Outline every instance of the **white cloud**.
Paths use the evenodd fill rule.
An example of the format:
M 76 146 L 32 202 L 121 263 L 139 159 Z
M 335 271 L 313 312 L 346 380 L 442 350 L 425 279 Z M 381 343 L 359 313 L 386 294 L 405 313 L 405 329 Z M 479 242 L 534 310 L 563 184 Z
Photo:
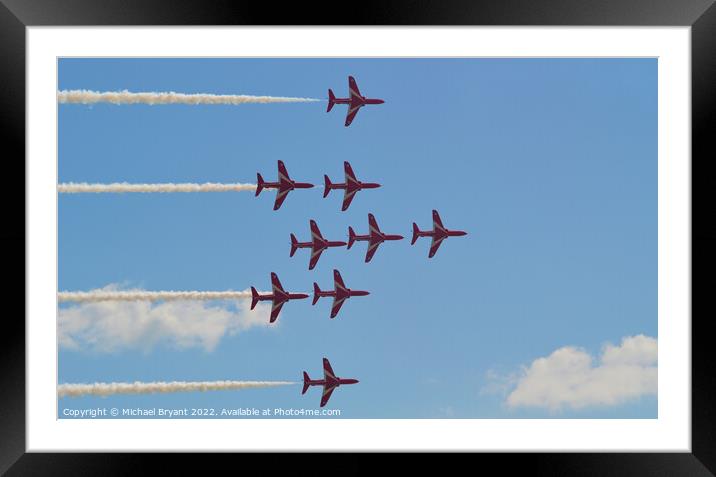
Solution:
M 59 309 L 58 328 L 59 344 L 62 348 L 106 353 L 138 348 L 147 351 L 159 344 L 181 349 L 192 348 L 202 348 L 207 351 L 213 350 L 224 336 L 230 336 L 253 327 L 269 327 L 270 304 L 259 303 L 254 310 L 250 310 L 250 300 L 228 300 L 215 302 L 195 301 L 177 301 L 153 303 L 147 301 L 125 302 L 107 302 L 85 303 Z M 108 285 L 104 290 L 116 290 L 117 285 Z
M 612 406 L 647 395 L 657 395 L 657 339 L 641 335 L 629 337 L 624 337 L 618 346 L 608 344 L 603 347 L 600 357 L 596 360 L 585 350 L 569 346 L 558 349 L 546 357 L 536 359 L 528 366 L 522 367 L 522 372 L 517 375 L 506 399 L 507 406 L 512 408 L 523 407 L 537 407 L 556 411 L 566 408 L 579 409 L 591 406 Z
M 614 346 L 610 344 L 605 345 L 603 349 L 601 361 L 606 365 L 612 366 L 621 365 L 627 365 L 656 366 L 657 360 L 657 340 L 643 335 L 638 336 L 623 338 L 620 346 Z

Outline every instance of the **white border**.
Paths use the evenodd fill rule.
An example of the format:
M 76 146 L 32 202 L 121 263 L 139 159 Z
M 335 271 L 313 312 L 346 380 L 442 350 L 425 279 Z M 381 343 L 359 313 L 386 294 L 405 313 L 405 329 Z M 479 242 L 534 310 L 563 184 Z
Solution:
M 34 27 L 27 29 L 27 317 L 27 451 L 126 450 L 395 449 L 533 450 L 579 450 L 690 451 L 690 331 L 690 29 L 678 27 L 658 28 L 535 28 L 471 27 L 449 28 L 216 28 L 78 28 Z M 599 56 L 646 56 L 659 58 L 659 180 L 659 363 L 658 420 L 347 420 L 343 419 L 255 420 L 56 420 L 56 277 L 53 266 L 57 258 L 55 238 L 56 224 L 56 58 L 60 56 L 496 56 Z

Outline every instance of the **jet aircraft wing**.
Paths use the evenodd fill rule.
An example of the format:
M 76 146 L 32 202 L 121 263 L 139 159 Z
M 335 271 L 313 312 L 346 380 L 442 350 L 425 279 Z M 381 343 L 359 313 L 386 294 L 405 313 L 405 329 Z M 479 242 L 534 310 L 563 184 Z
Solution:
M 435 231 L 435 229 L 446 230 L 442 223 L 441 219 L 437 211 L 433 210 L 433 227 Z
M 320 407 L 324 407 L 326 405 L 330 398 L 336 386 L 333 384 L 328 384 L 328 383 L 324 385 L 323 392 L 320 404 Z
M 344 297 L 340 298 L 334 298 L 334 301 L 332 306 L 330 318 L 335 318 L 337 315 L 342 306 L 346 299 L 347 298 Z
M 358 181 L 349 162 L 345 161 L 344 164 L 344 168 L 345 180 L 346 184 L 352 183 L 354 184 L 358 184 Z
M 285 302 L 278 302 L 274 301 L 273 303 L 271 312 L 270 317 L 270 323 L 273 323 L 277 319 L 280 312 Z
M 342 211 L 346 211 L 349 207 L 357 191 L 358 190 L 351 190 L 349 191 L 346 187 L 344 194 L 344 198 L 342 206 Z
M 336 290 L 340 289 L 345 290 L 347 289 L 341 276 L 339 271 L 334 269 L 334 285 Z
M 311 229 L 312 240 L 324 240 L 323 236 L 322 236 L 317 224 L 314 220 L 310 220 L 310 231 Z
M 291 180 L 288 173 L 283 161 L 279 160 L 278 163 L 278 174 L 279 182 L 284 181 L 289 181 Z
M 376 252 L 380 244 L 380 242 L 376 241 L 374 242 L 370 241 L 369 244 L 366 254 L 365 258 L 365 262 L 368 263 Z
M 349 93 L 352 100 L 354 98 L 352 97 L 357 97 L 361 100 L 362 96 L 359 90 L 357 83 L 352 75 L 348 77 L 349 85 Z
M 430 249 L 429 252 L 429 258 L 431 258 L 434 256 L 445 237 L 444 236 L 437 238 L 433 236 Z
M 368 216 L 370 233 L 379 234 L 381 233 L 380 229 L 374 216 L 372 216 L 374 215 L 369 213 Z
M 327 358 L 323 358 L 324 379 L 328 380 L 331 379 L 336 379 L 336 377 L 334 372 L 328 359 Z
M 276 273 L 272 272 L 271 277 L 272 289 L 274 293 L 278 290 L 278 291 L 283 293 L 285 291 L 284 290 L 278 277 Z
M 344 126 L 347 127 L 352 123 L 359 110 L 362 106 L 363 105 L 351 105 L 353 104 L 349 105 L 349 106 Z
M 273 208 L 273 210 L 278 210 L 281 206 L 285 200 L 288 194 L 289 190 L 290 189 L 283 189 L 279 188 L 278 190 Z
M 323 249 L 312 249 L 312 252 L 309 264 L 309 270 L 313 269 L 317 263 L 323 251 Z

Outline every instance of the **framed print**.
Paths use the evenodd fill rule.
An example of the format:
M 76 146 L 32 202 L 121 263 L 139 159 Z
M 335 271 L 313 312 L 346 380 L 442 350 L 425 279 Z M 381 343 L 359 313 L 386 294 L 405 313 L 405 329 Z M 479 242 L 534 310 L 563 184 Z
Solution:
M 460 1 L 438 7 L 394 4 L 362 10 L 348 25 L 321 24 L 251 7 L 218 3 L 215 8 L 157 2 L 136 9 L 115 5 L 62 8 L 52 2 L 4 2 L 7 140 L 25 155 L 25 227 L 9 228 L 3 237 L 8 251 L 26 245 L 26 324 L 8 327 L 3 411 L 3 469 L 25 473 L 52 463 L 75 473 L 78 465 L 121 468 L 131 457 L 52 456 L 57 452 L 307 452 L 318 451 L 481 452 L 528 452 L 521 461 L 540 472 L 708 474 L 714 470 L 711 353 L 692 295 L 713 282 L 691 274 L 709 266 L 715 227 L 696 224 L 694 211 L 710 211 L 711 174 L 705 168 L 713 103 L 715 7 L 710 2 L 662 3 L 589 2 L 535 10 L 518 1 L 485 6 Z M 7 204 L 20 193 L 7 187 Z

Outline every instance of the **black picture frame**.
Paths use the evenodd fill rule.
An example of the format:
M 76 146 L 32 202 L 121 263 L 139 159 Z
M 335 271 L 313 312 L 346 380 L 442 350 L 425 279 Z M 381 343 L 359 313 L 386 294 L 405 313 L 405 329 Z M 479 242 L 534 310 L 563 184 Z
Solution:
M 716 6 L 712 0 L 496 0 L 489 2 L 470 0 L 445 0 L 437 2 L 402 0 L 329 3 L 283 2 L 280 8 L 268 2 L 177 0 L 0 0 L 0 120 L 5 154 L 1 157 L 7 178 L 13 178 L 18 189 L 1 189 L 6 227 L 0 228 L 0 240 L 6 265 L 20 266 L 20 249 L 25 250 L 25 210 L 15 206 L 24 190 L 25 118 L 25 28 L 29 26 L 136 25 L 462 25 L 691 26 L 692 71 L 692 453 L 519 454 L 519 459 L 498 454 L 480 454 L 481 465 L 493 460 L 508 471 L 520 466 L 532 474 L 565 475 L 716 475 L 716 415 L 714 351 L 707 328 L 712 316 L 705 299 L 716 283 L 711 271 L 716 263 L 716 223 L 712 205 L 716 182 L 711 164 L 716 157 L 712 130 L 708 125 L 716 122 Z M 125 454 L 46 454 L 25 452 L 25 326 L 19 312 L 4 314 L 0 350 L 2 370 L 0 392 L 0 472 L 11 475 L 60 474 L 129 474 L 148 469 L 143 466 L 158 460 L 144 454 L 145 464 L 139 465 L 136 456 Z M 186 457 L 161 459 L 164 472 L 185 468 Z M 6 286 L 18 298 L 22 293 L 19 279 Z M 232 456 L 221 456 L 222 461 L 215 461 L 216 468 Z M 702 312 L 696 313 L 696 304 L 704 304 Z M 354 463 L 353 471 L 363 466 Z

